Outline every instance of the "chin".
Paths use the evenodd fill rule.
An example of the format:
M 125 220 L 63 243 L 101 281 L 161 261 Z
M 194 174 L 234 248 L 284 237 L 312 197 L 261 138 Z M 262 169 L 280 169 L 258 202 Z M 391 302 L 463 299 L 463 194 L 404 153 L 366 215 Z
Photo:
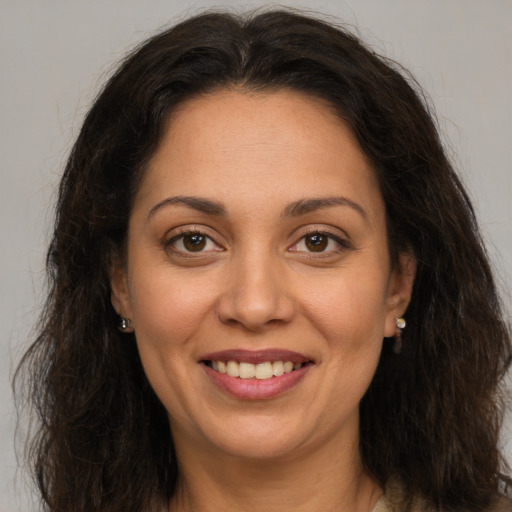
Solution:
M 218 447 L 224 453 L 233 457 L 245 459 L 264 461 L 279 459 L 284 459 L 292 456 L 298 452 L 300 446 L 304 443 L 289 439 L 285 440 L 267 435 L 249 435 L 245 436 L 239 436 L 224 440 L 219 440 Z
M 283 458 L 290 456 L 297 452 L 311 436 L 311 430 L 303 424 L 301 429 L 297 422 L 290 421 L 288 425 L 283 423 L 283 418 L 248 418 L 232 422 L 227 426 L 225 421 L 215 430 L 210 428 L 204 434 L 209 444 L 227 455 L 235 457 L 259 460 L 265 460 Z

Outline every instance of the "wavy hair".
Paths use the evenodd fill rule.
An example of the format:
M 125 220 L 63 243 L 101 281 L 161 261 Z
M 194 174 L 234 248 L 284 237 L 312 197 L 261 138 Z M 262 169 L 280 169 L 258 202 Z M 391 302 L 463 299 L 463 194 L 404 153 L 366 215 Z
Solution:
M 400 481 L 408 498 L 420 496 L 439 511 L 486 510 L 497 498 L 504 483 L 510 484 L 497 444 L 502 416 L 501 382 L 511 359 L 510 337 L 470 201 L 441 144 L 434 118 L 415 80 L 395 63 L 376 54 L 343 27 L 294 11 L 282 10 L 242 15 L 212 12 L 193 17 L 149 39 L 128 55 L 100 93 L 86 117 L 68 161 L 60 185 L 53 236 L 47 257 L 48 295 L 36 339 L 24 357 L 18 373 L 28 387 L 39 421 L 28 452 L 46 510 L 73 512 L 107 511 L 140 512 L 167 502 L 175 490 L 178 472 L 167 415 L 144 375 L 133 335 L 120 334 L 110 299 L 109 270 L 114 257 L 124 251 L 132 199 L 145 169 L 159 143 L 164 124 L 179 104 L 194 96 L 233 86 L 255 91 L 292 90 L 325 100 L 351 128 L 374 168 L 386 206 L 388 236 L 393 256 L 404 250 L 415 254 L 417 272 L 400 356 L 393 353 L 385 342 L 376 374 L 360 405 L 361 427 L 360 451 L 365 468 L 383 486 L 394 480 Z

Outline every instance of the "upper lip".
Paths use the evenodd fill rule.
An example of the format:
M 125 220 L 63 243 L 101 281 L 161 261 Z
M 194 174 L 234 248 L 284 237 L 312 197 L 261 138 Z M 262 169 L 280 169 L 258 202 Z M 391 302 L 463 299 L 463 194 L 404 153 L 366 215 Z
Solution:
M 234 349 L 232 350 L 225 350 L 207 354 L 201 357 L 201 361 L 233 361 L 257 364 L 269 361 L 290 361 L 294 363 L 304 363 L 312 360 L 310 357 L 296 352 L 282 349 L 274 349 L 258 350 L 254 351 L 241 349 Z

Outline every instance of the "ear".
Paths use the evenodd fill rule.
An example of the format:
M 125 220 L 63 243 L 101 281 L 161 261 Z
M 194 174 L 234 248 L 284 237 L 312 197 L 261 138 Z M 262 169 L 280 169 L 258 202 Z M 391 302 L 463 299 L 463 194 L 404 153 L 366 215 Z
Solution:
M 392 270 L 389 283 L 387 301 L 388 311 L 386 316 L 385 329 L 385 337 L 391 337 L 397 333 L 396 321 L 395 319 L 403 316 L 409 304 L 412 293 L 413 284 L 416 273 L 416 261 L 412 254 L 407 252 L 399 253 L 398 260 Z
M 127 274 L 125 266 L 118 257 L 112 262 L 110 270 L 111 302 L 115 310 L 122 318 L 133 319 L 128 283 Z

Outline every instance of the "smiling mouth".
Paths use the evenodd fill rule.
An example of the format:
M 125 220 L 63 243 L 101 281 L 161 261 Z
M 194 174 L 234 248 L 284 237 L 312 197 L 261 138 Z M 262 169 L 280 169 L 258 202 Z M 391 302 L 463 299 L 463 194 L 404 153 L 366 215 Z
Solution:
M 313 364 L 311 361 L 301 362 L 284 361 L 280 360 L 274 361 L 267 361 L 255 364 L 247 362 L 240 362 L 232 360 L 227 361 L 219 360 L 204 360 L 204 364 L 220 374 L 225 374 L 233 378 L 266 380 L 281 376 L 298 370 L 307 365 Z

